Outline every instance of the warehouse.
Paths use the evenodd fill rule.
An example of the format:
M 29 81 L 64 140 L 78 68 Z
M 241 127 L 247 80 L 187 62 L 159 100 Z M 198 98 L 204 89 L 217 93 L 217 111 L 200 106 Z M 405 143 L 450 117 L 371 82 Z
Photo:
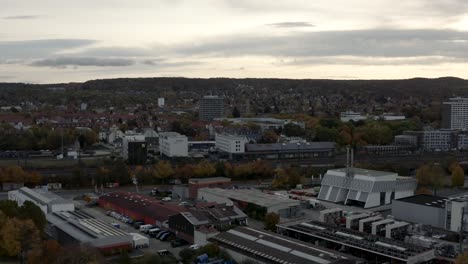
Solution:
M 170 204 L 159 201 L 147 196 L 129 192 L 113 192 L 100 196 L 98 202 L 99 206 L 108 210 L 112 210 L 129 217 L 135 220 L 139 220 L 143 221 L 147 224 L 162 226 L 167 223 L 170 215 L 173 215 L 187 210 L 185 207 L 174 204 Z
M 415 179 L 408 177 L 401 177 L 396 173 L 363 169 L 351 167 L 328 170 L 324 176 L 321 183 L 321 188 L 318 197 L 319 199 L 335 203 L 343 203 L 346 205 L 353 205 L 368 208 L 391 204 L 392 200 L 406 197 L 414 195 L 414 190 L 416 189 L 417 183 Z
M 122 250 L 131 251 L 132 247 L 132 237 L 131 235 L 116 228 L 97 219 L 95 219 L 83 211 L 70 211 L 66 212 L 56 212 L 47 214 L 46 217 L 49 224 L 48 228 L 46 232 L 55 239 L 62 245 L 87 244 L 98 249 L 102 253 L 105 255 L 110 255 L 120 253 Z
M 447 198 L 443 197 L 430 195 L 421 194 L 413 196 L 400 199 L 394 200 L 392 206 L 392 215 L 397 219 L 420 224 L 430 225 L 435 227 L 444 228 L 446 227 L 446 219 L 445 212 L 446 202 Z
M 300 203 L 299 201 L 275 195 L 268 194 L 256 189 L 231 189 L 209 188 L 203 188 L 198 191 L 198 199 L 210 202 L 224 203 L 228 205 L 235 205 L 244 211 L 249 210 L 255 210 L 256 213 L 264 215 L 270 212 L 274 212 L 278 214 L 282 217 L 288 218 L 298 216 L 300 211 Z
M 284 264 L 288 263 L 303 264 L 326 264 L 351 263 L 355 264 L 362 263 L 366 263 L 365 259 L 361 259 L 335 251 L 330 250 L 298 241 L 271 233 L 257 230 L 245 227 L 238 227 L 225 232 L 221 233 L 211 238 L 210 240 L 217 243 L 220 247 L 224 249 L 239 263 L 250 261 L 256 263 L 271 263 Z
M 17 190 L 9 191 L 8 194 L 8 199 L 16 202 L 21 207 L 25 201 L 30 201 L 36 205 L 46 214 L 59 211 L 74 211 L 74 205 L 73 201 L 63 199 L 63 198 L 51 192 L 46 189 L 32 189 L 24 187 Z

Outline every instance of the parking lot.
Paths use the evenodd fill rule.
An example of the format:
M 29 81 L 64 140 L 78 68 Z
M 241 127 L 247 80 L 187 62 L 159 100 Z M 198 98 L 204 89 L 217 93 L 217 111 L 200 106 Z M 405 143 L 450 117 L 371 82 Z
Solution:
M 189 246 L 176 247 L 176 248 L 171 247 L 170 241 L 161 241 L 155 238 L 150 238 L 148 234 L 145 234 L 136 229 L 132 226 L 114 218 L 105 214 L 108 212 L 99 207 L 84 207 L 80 202 L 80 208 L 84 211 L 90 214 L 90 215 L 107 223 L 116 223 L 120 225 L 120 229 L 126 232 L 131 233 L 138 233 L 144 236 L 149 238 L 149 247 L 140 249 L 144 253 L 155 253 L 160 250 L 164 250 L 165 249 L 171 252 L 174 256 L 179 257 L 179 252 L 183 249 Z

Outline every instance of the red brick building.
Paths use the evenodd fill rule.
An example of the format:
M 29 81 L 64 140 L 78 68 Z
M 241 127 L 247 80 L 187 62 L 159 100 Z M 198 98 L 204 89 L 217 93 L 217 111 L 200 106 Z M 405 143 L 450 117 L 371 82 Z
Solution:
M 198 190 L 202 188 L 227 188 L 231 186 L 231 180 L 230 178 L 222 177 L 214 177 L 210 178 L 191 178 L 189 181 L 189 198 L 192 199 L 197 199 L 198 194 Z
M 110 193 L 100 196 L 98 202 L 99 206 L 108 210 L 112 210 L 136 220 L 141 220 L 146 224 L 151 224 L 161 226 L 169 219 L 169 216 L 182 212 L 187 211 L 185 207 L 174 204 L 169 204 L 144 195 L 128 192 L 118 192 Z

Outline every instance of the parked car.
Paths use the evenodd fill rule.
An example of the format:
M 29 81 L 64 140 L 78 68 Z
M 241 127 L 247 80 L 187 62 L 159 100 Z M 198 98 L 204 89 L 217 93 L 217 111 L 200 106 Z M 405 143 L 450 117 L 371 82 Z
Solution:
M 145 233 L 150 229 L 154 227 L 153 226 L 149 224 L 145 224 L 147 225 L 142 225 L 139 227 L 139 231 Z
M 155 225 L 150 225 L 152 226 L 145 231 L 144 232 L 144 233 L 149 234 L 150 231 L 155 229 L 159 229 L 159 227 Z
M 153 228 L 149 230 L 148 231 L 148 235 L 149 233 L 150 237 L 154 237 L 162 230 L 159 228 Z
M 175 239 L 171 241 L 171 246 L 174 247 L 178 247 L 186 245 L 188 245 L 188 242 L 182 239 Z
M 201 247 L 197 244 L 192 244 L 194 245 L 189 246 L 189 249 L 196 250 L 197 250 Z
M 156 239 L 160 239 L 162 235 L 167 234 L 165 233 L 169 233 L 169 231 L 165 231 L 161 232 L 156 235 Z
M 172 236 L 173 238 L 173 234 L 172 232 L 168 232 L 168 233 L 162 235 L 160 238 L 161 241 L 166 241 L 170 239 Z
M 135 229 L 139 229 L 140 227 L 140 226 L 144 224 L 144 222 L 140 221 L 135 221 L 133 225 Z
M 163 196 L 162 201 L 170 201 L 173 199 L 171 197 L 167 196 L 168 197 L 164 197 Z
M 158 253 L 157 254 L 160 256 L 172 256 L 172 253 L 167 250 L 160 250 L 156 252 Z

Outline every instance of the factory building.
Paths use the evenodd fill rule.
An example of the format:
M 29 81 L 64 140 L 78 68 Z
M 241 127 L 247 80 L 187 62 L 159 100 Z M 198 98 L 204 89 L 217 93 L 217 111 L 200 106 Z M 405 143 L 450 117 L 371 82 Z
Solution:
M 270 212 L 274 212 L 283 217 L 289 218 L 298 216 L 300 211 L 300 203 L 299 201 L 275 195 L 268 194 L 256 189 L 232 189 L 210 188 L 204 188 L 198 190 L 198 199 L 210 202 L 224 203 L 228 205 L 235 205 L 245 211 L 249 209 L 256 208 L 255 212 L 263 215 Z
M 55 212 L 47 214 L 46 218 L 49 225 L 46 231 L 50 236 L 57 240 L 60 244 L 65 246 L 69 245 L 86 244 L 98 249 L 102 254 L 107 255 L 119 254 L 122 250 L 131 251 L 133 239 L 131 235 L 100 220 L 94 218 L 88 214 L 82 211 L 66 211 L 62 212 Z
M 448 198 L 444 197 L 429 195 L 414 195 L 416 196 L 408 197 L 403 199 L 395 200 L 395 204 L 392 204 L 392 215 L 397 219 L 410 222 L 428 225 L 456 232 L 459 232 L 463 221 L 464 231 L 468 232 L 468 195 L 462 195 Z
M 25 187 L 8 193 L 9 200 L 15 201 L 20 206 L 26 201 L 34 202 L 44 213 L 46 217 L 47 223 L 45 232 L 51 237 L 59 242 L 62 246 L 85 244 L 89 245 L 97 249 L 104 255 L 119 254 L 122 250 L 131 251 L 132 247 L 132 236 L 114 227 L 95 218 L 83 211 L 75 209 L 73 201 L 64 199 L 59 196 L 44 189 L 31 189 Z
M 63 198 L 53 193 L 48 191 L 46 188 L 42 189 L 32 189 L 24 187 L 17 190 L 9 191 L 8 194 L 8 199 L 16 202 L 21 207 L 26 200 L 32 202 L 40 208 L 45 214 L 62 211 L 74 211 L 75 207 L 73 201 L 63 199 Z
M 392 204 L 392 215 L 397 219 L 398 219 L 414 223 L 429 225 L 440 228 L 446 228 L 446 215 L 445 211 L 446 203 L 446 198 L 437 196 L 421 194 L 417 195 L 408 197 L 394 200 Z
M 108 210 L 112 210 L 136 220 L 140 220 L 147 224 L 162 226 L 167 226 L 167 221 L 170 216 L 187 210 L 185 207 L 174 204 L 170 204 L 162 202 L 150 197 L 139 194 L 127 192 L 120 192 L 120 191 L 102 195 L 99 198 L 98 205 Z
M 346 205 L 354 205 L 366 208 L 375 207 L 390 204 L 392 200 L 406 197 L 414 195 L 417 184 L 416 180 L 412 178 L 398 176 L 397 173 L 363 169 L 351 167 L 346 168 L 332 169 L 327 171 L 322 180 L 321 187 L 318 197 L 319 199 L 335 203 L 343 203 Z
M 284 223 L 278 225 L 278 233 L 313 244 L 325 244 L 329 248 L 340 248 L 340 252 L 348 253 L 369 260 L 376 261 L 372 263 L 403 263 L 412 264 L 429 262 L 435 258 L 435 250 L 411 244 L 392 238 L 387 238 L 385 232 L 378 236 L 360 232 L 316 221 L 297 221 L 295 222 Z M 395 232 L 390 232 L 390 235 L 396 235 L 405 223 L 396 225 L 391 229 Z
M 261 263 L 284 264 L 290 263 L 301 264 L 334 264 L 345 263 L 354 264 L 367 263 L 364 259 L 359 258 L 339 252 L 327 249 L 282 236 L 276 234 L 245 227 L 237 227 L 226 232 L 223 232 L 209 239 L 217 244 L 231 255 L 237 263 L 249 262 L 256 263 Z

